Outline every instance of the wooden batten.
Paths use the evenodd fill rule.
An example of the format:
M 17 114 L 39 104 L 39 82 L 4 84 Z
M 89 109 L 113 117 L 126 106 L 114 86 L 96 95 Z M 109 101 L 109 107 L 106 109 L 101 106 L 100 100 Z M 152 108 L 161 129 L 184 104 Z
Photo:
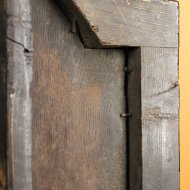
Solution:
M 7 150 L 8 158 L 8 190 L 19 190 L 23 189 L 32 190 L 32 162 L 31 158 L 32 154 L 31 143 L 31 135 L 32 125 L 31 127 L 32 117 L 31 108 L 32 104 L 30 94 L 30 87 L 32 80 L 33 47 L 32 42 L 32 29 L 31 6 L 29 0 L 20 0 L 16 1 L 8 0 L 7 3 L 7 37 L 6 35 L 7 46 L 8 64 L 7 68 L 8 72 L 7 77 L 7 103 L 8 117 L 7 115 L 8 123 L 8 152 Z

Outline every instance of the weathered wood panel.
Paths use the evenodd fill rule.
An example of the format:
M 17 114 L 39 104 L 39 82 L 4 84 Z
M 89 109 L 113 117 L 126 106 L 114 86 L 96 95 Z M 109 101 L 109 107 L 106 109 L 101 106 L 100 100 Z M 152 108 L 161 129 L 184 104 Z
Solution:
M 32 79 L 32 46 L 31 17 L 30 10 L 31 8 L 29 0 L 19 0 L 15 1 L 9 0 L 7 2 L 7 14 L 8 18 L 7 35 L 7 43 L 8 65 L 8 90 L 7 94 L 8 102 L 7 104 L 8 108 L 8 129 L 9 137 L 8 141 L 9 145 L 8 150 L 8 188 L 11 190 L 24 190 L 22 189 L 32 190 L 31 160 L 31 116 L 31 105 L 30 90 L 30 86 Z
M 77 34 L 71 33 L 70 25 L 57 7 L 49 0 L 32 0 L 33 14 L 34 52 L 33 80 L 31 92 L 32 92 L 32 114 L 33 118 L 32 122 L 33 150 L 33 189 L 38 190 L 70 190 L 74 189 L 81 190 L 124 190 L 126 187 L 126 123 L 125 119 L 120 117 L 120 113 L 125 112 L 124 75 L 123 69 L 125 62 L 125 56 L 122 50 L 94 50 L 84 49 Z
M 7 146 L 6 139 L 7 135 L 6 126 L 6 119 L 7 115 L 6 104 L 7 95 L 6 94 L 6 72 L 7 62 L 6 43 L 6 8 L 5 1 L 3 0 L 0 3 L 0 50 L 0 190 L 5 190 L 7 186 L 6 172 L 7 166 L 7 149 L 6 151 Z
M 70 1 L 66 0 L 55 0 L 58 4 L 64 8 L 66 6 L 73 14 L 75 16 L 79 26 L 82 37 L 84 42 L 87 47 L 102 47 L 123 46 L 140 46 L 163 47 L 178 47 L 178 2 L 154 1 L 144 1 L 122 0 L 98 0 L 94 1 L 90 0 L 74 0 Z
M 179 98 L 178 75 L 178 48 L 142 48 L 142 63 L 141 67 L 142 85 L 141 83 L 142 91 L 142 114 L 143 142 L 143 185 L 144 189 L 149 190 L 155 189 L 156 190 L 179 190 L 179 136 L 179 132 L 178 128 L 179 124 Z
M 31 25 L 30 2 L 21 0 L 15 1 L 8 0 L 8 28 L 7 32 L 8 64 L 8 118 L 9 140 L 8 163 L 9 189 L 25 189 L 29 190 L 48 189 L 77 189 L 82 190 L 95 189 L 100 190 L 115 189 L 124 190 L 128 181 L 131 190 L 175 190 L 179 189 L 179 177 L 178 114 L 179 103 L 178 90 L 178 48 L 154 48 L 144 47 L 131 49 L 128 53 L 128 68 L 133 71 L 128 75 L 128 88 L 127 93 L 129 110 L 132 114 L 128 124 L 128 130 L 126 130 L 126 121 L 119 115 L 125 112 L 124 82 L 125 78 L 123 70 L 125 62 L 125 56 L 122 50 L 85 50 L 81 41 L 96 44 L 88 47 L 112 47 L 117 45 L 105 42 L 101 44 L 98 40 L 99 27 L 93 23 L 91 29 L 84 18 L 78 23 L 82 38 L 75 34 L 71 33 L 72 29 L 64 16 L 50 0 L 32 0 L 32 10 L 34 41 L 34 62 L 32 66 L 33 51 Z M 159 7 L 162 11 L 163 6 L 174 11 L 175 19 L 169 21 L 177 25 L 177 4 L 152 2 L 152 8 Z M 129 142 L 129 181 L 126 180 L 126 131 L 129 132 L 127 141 Z M 128 4 L 129 11 L 134 5 L 151 6 L 151 2 L 139 2 L 135 1 Z M 5 163 L 0 165 L 3 170 L 3 174 L 0 178 L 2 185 L 6 187 L 5 170 Z M 141 40 L 136 45 L 141 46 L 145 45 L 160 46 L 161 39 L 157 45 L 156 41 L 152 44 L 143 44 Z M 5 75 L 5 67 L 0 64 L 2 80 Z M 114 7 L 125 8 L 113 0 Z M 1 92 L 0 99 L 6 101 L 5 94 Z M 4 102 L 0 109 L 6 112 L 6 107 Z M 177 33 L 171 33 L 173 39 L 177 39 Z M 5 81 L 0 84 L 6 91 Z M 161 24 L 154 13 L 155 22 Z M 6 124 L 5 118 L 1 119 L 1 123 Z M 82 35 L 88 31 L 88 38 Z M 117 19 L 119 13 L 113 11 Z M 2 53 L 5 59 L 6 53 L 3 49 Z M 152 12 L 150 8 L 142 11 Z M 168 20 L 169 14 L 163 12 Z M 0 35 L 6 35 L 4 30 Z M 3 132 L 5 135 L 5 128 L 1 128 Z M 5 147 L 0 145 L 5 153 Z M 0 157 L 0 161 L 6 157 Z M 4 19 L 0 20 L 5 24 Z M 133 34 L 138 37 L 137 33 Z
M 142 47 L 140 53 L 140 49 L 135 49 L 129 53 L 129 69 L 134 71 L 128 76 L 128 99 L 129 109 L 133 115 L 130 120 L 129 124 L 130 150 L 130 187 L 134 190 L 140 189 L 147 190 L 179 190 L 179 150 L 178 137 L 179 133 L 178 129 L 179 105 L 178 70 L 178 48 L 148 48 Z

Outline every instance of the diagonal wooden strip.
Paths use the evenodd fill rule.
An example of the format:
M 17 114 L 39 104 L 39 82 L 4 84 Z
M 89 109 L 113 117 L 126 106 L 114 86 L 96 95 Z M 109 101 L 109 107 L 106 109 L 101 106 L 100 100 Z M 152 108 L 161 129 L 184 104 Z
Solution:
M 178 140 L 179 130 L 178 128 L 179 124 L 179 98 L 178 75 L 178 48 L 143 48 L 141 53 L 142 57 L 141 73 L 142 79 L 141 85 L 142 91 L 142 127 L 143 139 L 142 143 L 143 151 L 143 188 L 147 190 L 157 189 L 160 190 L 179 190 L 179 144 Z

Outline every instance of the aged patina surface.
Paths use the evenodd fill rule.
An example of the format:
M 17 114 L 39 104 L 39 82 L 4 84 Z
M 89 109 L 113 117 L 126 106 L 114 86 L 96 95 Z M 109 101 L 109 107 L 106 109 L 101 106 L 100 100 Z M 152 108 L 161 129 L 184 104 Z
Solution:
M 134 190 L 179 190 L 179 161 L 178 130 L 179 91 L 178 82 L 178 6 L 177 2 L 107 0 L 103 1 L 77 0 L 68 1 L 62 0 L 58 4 L 51 0 L 20 0 L 16 1 L 8 0 L 7 12 L 8 18 L 2 16 L 0 20 L 5 29 L 1 31 L 1 43 L 2 53 L 0 67 L 0 86 L 4 89 L 0 94 L 0 105 L 4 115 L 0 121 L 2 126 L 6 126 L 6 116 L 8 120 L 8 185 L 10 190 L 32 189 L 37 190 L 60 190 L 64 189 L 99 190 L 113 189 L 123 190 L 127 188 Z M 6 128 L 1 126 L 3 136 L 0 140 L 0 147 L 3 153 L 0 157 L 0 178 L 1 186 L 6 186 Z M 0 2 L 1 14 L 5 15 L 4 5 Z M 6 76 L 6 60 L 8 60 L 8 72 Z M 126 65 L 130 72 L 126 72 Z M 6 110 L 6 98 L 7 104 L 8 114 Z M 88 49 L 93 47 L 99 49 Z M 6 32 L 6 22 L 8 23 Z

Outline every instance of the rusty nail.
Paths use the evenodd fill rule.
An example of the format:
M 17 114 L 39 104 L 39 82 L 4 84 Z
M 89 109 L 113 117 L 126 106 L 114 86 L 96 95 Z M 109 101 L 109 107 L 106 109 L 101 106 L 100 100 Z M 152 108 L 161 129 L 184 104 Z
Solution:
M 133 115 L 130 113 L 121 113 L 120 116 L 123 117 L 131 117 Z
M 99 27 L 94 25 L 92 25 L 91 28 L 94 32 L 99 32 Z
M 124 69 L 124 72 L 129 73 L 131 73 L 133 71 L 127 68 L 129 67 L 124 67 L 123 71 Z
M 72 22 L 71 32 L 76 34 L 77 32 L 77 22 L 75 17 L 74 19 L 73 17 Z

